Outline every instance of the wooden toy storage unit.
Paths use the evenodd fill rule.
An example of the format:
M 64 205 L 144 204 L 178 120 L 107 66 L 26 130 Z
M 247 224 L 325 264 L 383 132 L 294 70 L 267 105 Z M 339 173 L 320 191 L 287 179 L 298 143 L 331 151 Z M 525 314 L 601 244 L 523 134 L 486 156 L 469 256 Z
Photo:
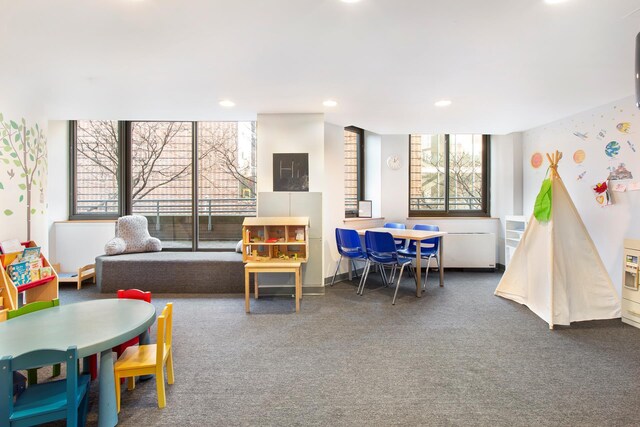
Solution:
M 58 298 L 58 278 L 57 273 L 53 271 L 51 276 L 21 285 L 15 285 L 10 278 L 6 269 L 17 257 L 21 255 L 21 251 L 0 255 L 0 286 L 2 289 L 0 292 L 0 297 L 2 297 L 4 309 L 0 310 L 0 322 L 6 320 L 8 310 L 14 310 L 18 308 L 18 298 L 19 294 L 24 292 L 25 298 L 25 303 L 48 300 L 52 300 Z M 22 244 L 27 247 L 34 247 L 38 246 L 35 242 L 30 241 Z M 48 260 L 41 254 L 43 266 L 51 266 Z
M 282 262 L 299 261 L 305 263 L 308 259 L 308 227 L 309 221 L 308 217 L 248 217 L 243 221 L 243 262 L 257 261 Z
M 307 263 L 309 250 L 308 231 L 309 217 L 248 217 L 243 221 L 243 262 L 245 262 L 245 312 L 250 313 L 250 275 L 254 272 L 255 299 L 258 299 L 258 274 L 271 273 L 293 273 L 295 278 L 294 292 L 296 312 L 300 311 L 300 300 L 302 296 L 302 263 Z

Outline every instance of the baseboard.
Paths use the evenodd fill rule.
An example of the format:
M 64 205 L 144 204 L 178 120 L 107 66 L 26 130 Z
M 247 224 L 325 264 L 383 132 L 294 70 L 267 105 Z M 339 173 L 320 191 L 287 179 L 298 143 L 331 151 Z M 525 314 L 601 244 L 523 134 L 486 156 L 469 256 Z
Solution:
M 496 266 L 496 270 L 498 271 L 502 271 L 503 273 L 506 269 L 506 268 L 504 264 L 497 263 Z
M 259 286 L 259 294 L 265 296 L 290 296 L 294 294 L 293 286 L 268 285 L 266 286 Z M 325 288 L 322 286 L 303 286 L 302 291 L 303 296 L 324 295 L 325 293 Z M 253 284 L 251 290 L 253 293 Z
M 445 267 L 444 272 L 445 272 L 445 276 L 446 278 L 446 273 L 450 271 L 469 272 L 489 273 L 497 271 L 497 267 L 495 268 L 482 268 L 454 267 Z M 437 268 L 433 269 L 432 267 L 432 271 L 437 271 Z

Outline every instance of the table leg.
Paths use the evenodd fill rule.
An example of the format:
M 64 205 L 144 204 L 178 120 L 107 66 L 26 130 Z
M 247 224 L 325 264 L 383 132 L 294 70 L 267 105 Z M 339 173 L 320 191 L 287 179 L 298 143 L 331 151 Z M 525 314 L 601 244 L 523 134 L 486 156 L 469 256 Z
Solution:
M 249 270 L 245 268 L 245 309 L 246 313 L 250 313 L 250 299 L 249 301 L 250 295 L 250 283 L 249 285 L 250 279 L 250 272 Z
M 443 253 L 443 238 L 442 236 L 438 239 L 440 239 L 439 244 L 439 271 L 440 287 L 444 287 L 444 280 Z
M 296 312 L 299 312 L 300 308 L 300 302 L 301 286 L 300 273 L 301 267 L 300 267 L 295 270 L 295 292 L 296 308 Z
M 112 427 L 118 424 L 118 419 L 115 396 L 114 368 L 111 348 L 101 352 L 100 360 L 99 381 L 99 400 L 98 423 L 98 427 Z
M 254 273 L 254 298 L 257 299 L 259 298 L 258 291 L 258 273 Z
M 421 241 L 417 240 L 416 243 L 416 293 L 417 297 L 421 297 L 422 290 L 421 281 Z

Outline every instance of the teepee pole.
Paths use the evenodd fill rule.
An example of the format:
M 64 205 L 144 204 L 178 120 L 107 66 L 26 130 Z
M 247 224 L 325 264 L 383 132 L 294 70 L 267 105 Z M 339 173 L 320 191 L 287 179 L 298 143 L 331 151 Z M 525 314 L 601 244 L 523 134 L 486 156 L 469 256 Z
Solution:
M 554 214 L 555 212 L 553 199 L 555 194 L 553 187 L 554 181 L 559 177 L 557 170 L 558 161 L 562 158 L 562 153 L 558 153 L 557 149 L 553 155 L 545 154 L 550 162 L 551 176 L 550 178 L 551 182 L 552 196 L 551 215 L 549 223 L 550 243 L 550 301 L 550 316 L 549 327 L 552 331 L 554 328 L 554 300 L 555 284 L 554 253 L 555 240 L 554 225 Z

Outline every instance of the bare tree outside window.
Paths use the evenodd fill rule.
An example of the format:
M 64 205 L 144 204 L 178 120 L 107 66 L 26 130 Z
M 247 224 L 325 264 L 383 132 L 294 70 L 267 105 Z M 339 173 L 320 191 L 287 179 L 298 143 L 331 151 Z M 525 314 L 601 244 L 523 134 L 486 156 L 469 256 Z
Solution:
M 364 145 L 362 140 L 364 133 L 362 129 L 350 126 L 344 129 L 344 191 L 345 217 L 356 217 L 358 213 L 358 201 L 363 199 L 364 195 L 363 184 L 364 177 L 362 176 L 364 169 L 362 164 L 363 160 L 363 149 Z
M 450 135 L 449 146 L 449 159 L 450 163 L 449 168 L 449 206 L 450 210 L 482 210 L 482 181 L 483 135 L 476 135 L 466 134 L 464 135 Z
M 76 164 L 75 189 L 76 197 L 75 214 L 121 214 L 123 209 L 118 203 L 120 191 L 124 191 L 120 182 L 120 151 L 125 144 L 129 144 L 131 155 L 130 180 L 132 189 L 126 192 L 132 201 L 132 213 L 143 214 L 149 218 L 151 232 L 166 241 L 171 240 L 191 241 L 193 232 L 191 227 L 195 198 L 193 194 L 193 122 L 130 122 L 130 141 L 119 141 L 119 123 L 115 121 L 77 121 L 76 126 Z M 222 236 L 212 234 L 214 216 L 218 222 L 225 222 L 222 218 L 232 216 L 239 218 L 230 222 L 241 223 L 243 216 L 256 216 L 256 122 L 201 122 L 197 124 L 198 186 L 198 211 L 200 217 L 206 217 L 206 228 L 201 230 L 201 240 L 214 240 Z M 240 225 L 233 225 L 221 238 L 236 241 L 241 236 Z
M 119 200 L 119 137 L 117 121 L 99 121 L 86 120 L 77 122 L 76 131 L 75 181 L 76 183 L 75 190 L 76 201 L 75 214 L 116 214 L 120 211 Z
M 421 214 L 459 212 L 464 216 L 464 212 L 484 212 L 486 204 L 484 199 L 486 195 L 483 191 L 485 180 L 486 166 L 483 160 L 486 154 L 485 136 L 468 134 L 449 135 L 411 135 L 410 144 L 410 214 L 417 217 Z

